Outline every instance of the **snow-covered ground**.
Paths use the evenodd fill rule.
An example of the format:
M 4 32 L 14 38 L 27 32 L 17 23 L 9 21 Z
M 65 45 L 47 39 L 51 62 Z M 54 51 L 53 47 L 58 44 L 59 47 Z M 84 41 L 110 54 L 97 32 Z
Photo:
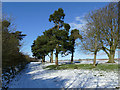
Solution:
M 101 71 L 79 70 L 76 69 L 72 70 L 51 70 L 43 69 L 45 66 L 50 65 L 49 63 L 44 65 L 43 65 L 39 62 L 31 62 L 31 63 L 27 65 L 25 69 L 18 74 L 13 80 L 13 81 L 8 84 L 9 88 L 115 88 L 118 84 L 118 72 L 116 71 L 107 72 L 105 71 Z

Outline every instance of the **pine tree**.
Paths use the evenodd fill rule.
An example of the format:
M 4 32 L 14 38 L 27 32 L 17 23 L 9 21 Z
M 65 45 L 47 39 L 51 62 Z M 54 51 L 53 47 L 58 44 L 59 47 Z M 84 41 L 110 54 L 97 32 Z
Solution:
M 49 51 L 46 47 L 48 42 L 48 38 L 43 35 L 42 36 L 38 36 L 37 39 L 36 39 L 31 47 L 32 47 L 33 56 L 37 57 L 38 59 L 42 59 L 42 62 L 45 62 L 45 57 L 49 52 Z
M 79 38 L 82 39 L 82 37 L 79 33 L 79 30 L 75 29 L 71 31 L 70 40 L 71 43 L 70 50 L 72 54 L 71 58 L 71 62 L 72 64 L 73 60 L 75 50 L 74 46 L 75 48 L 75 40 Z
M 61 34 L 65 31 L 60 30 L 61 27 L 62 29 L 64 22 L 63 20 L 65 15 L 63 10 L 64 9 L 60 8 L 56 11 L 54 11 L 54 13 L 50 15 L 49 19 L 50 23 L 52 20 L 54 24 L 55 23 L 54 31 L 55 37 L 54 35 L 55 38 L 54 39 L 56 52 L 55 55 L 56 55 L 55 62 L 57 66 L 58 64 L 58 55 L 61 50 L 62 52 L 63 47 L 62 49 L 63 40 L 62 42 L 62 37 L 65 37 Z

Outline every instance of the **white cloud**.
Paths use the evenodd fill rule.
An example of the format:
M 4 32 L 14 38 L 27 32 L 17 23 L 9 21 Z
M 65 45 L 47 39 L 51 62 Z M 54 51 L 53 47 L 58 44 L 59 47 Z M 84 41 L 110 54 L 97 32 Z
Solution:
M 84 24 L 71 23 L 69 23 L 71 27 L 71 29 L 81 29 Z
M 75 16 L 75 20 L 81 22 L 79 23 L 84 23 L 85 25 L 86 22 L 83 18 L 84 16 L 79 17 L 78 15 L 76 18 Z
M 76 22 L 77 21 L 80 21 L 81 20 L 80 17 L 75 17 Z
M 71 27 L 71 29 L 79 29 L 80 30 L 86 23 L 86 21 L 82 18 L 84 17 L 81 17 L 77 16 L 76 18 L 75 16 L 75 21 L 70 23 L 69 23 Z

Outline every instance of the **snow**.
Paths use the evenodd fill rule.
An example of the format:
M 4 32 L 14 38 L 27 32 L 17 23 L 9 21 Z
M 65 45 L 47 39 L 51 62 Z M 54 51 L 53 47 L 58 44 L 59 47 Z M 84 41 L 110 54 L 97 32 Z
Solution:
M 9 88 L 113 88 L 117 87 L 118 83 L 118 72 L 116 71 L 106 72 L 108 71 L 102 71 L 84 70 L 80 69 L 68 70 L 54 70 L 42 69 L 46 66 L 54 64 L 53 65 L 56 63 L 47 63 L 43 65 L 39 62 L 31 62 L 31 63 L 27 65 L 25 69 L 20 72 L 9 84 Z

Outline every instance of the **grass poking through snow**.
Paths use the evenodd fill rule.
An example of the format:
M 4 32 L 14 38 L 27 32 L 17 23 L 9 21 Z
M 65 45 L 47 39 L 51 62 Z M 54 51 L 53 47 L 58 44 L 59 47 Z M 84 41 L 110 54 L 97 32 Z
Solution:
M 62 65 L 57 65 L 59 66 L 54 65 L 50 65 L 45 68 L 49 68 L 49 70 L 57 70 L 70 69 L 88 69 L 101 70 L 105 70 L 103 71 L 110 70 L 108 71 L 118 70 L 118 64 L 99 64 L 95 67 L 94 68 L 92 64 L 77 64 L 79 65 L 73 64 L 64 64 Z

